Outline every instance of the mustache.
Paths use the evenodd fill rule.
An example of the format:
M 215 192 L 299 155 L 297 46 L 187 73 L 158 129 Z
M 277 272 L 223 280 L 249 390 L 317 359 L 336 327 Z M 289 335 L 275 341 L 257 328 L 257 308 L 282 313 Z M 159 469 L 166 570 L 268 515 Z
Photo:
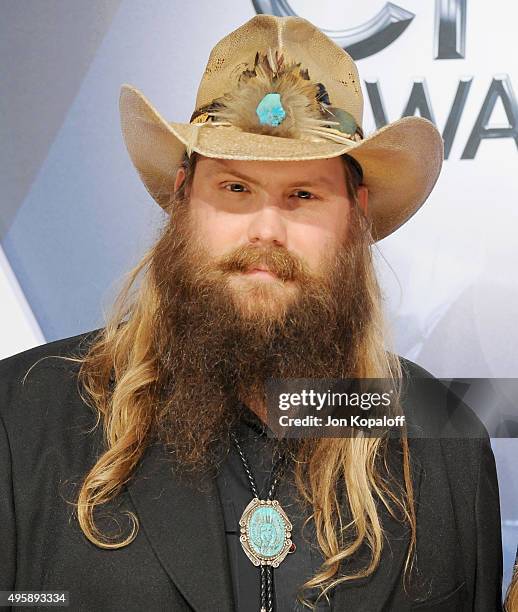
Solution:
M 228 254 L 220 258 L 216 265 L 217 269 L 223 273 L 227 274 L 239 272 L 247 272 L 251 267 L 262 265 L 267 266 L 270 271 L 283 281 L 292 281 L 303 282 L 307 281 L 312 277 L 306 264 L 301 258 L 289 252 L 286 248 L 273 246 L 269 247 L 256 247 L 248 245 L 244 245 L 234 249 Z

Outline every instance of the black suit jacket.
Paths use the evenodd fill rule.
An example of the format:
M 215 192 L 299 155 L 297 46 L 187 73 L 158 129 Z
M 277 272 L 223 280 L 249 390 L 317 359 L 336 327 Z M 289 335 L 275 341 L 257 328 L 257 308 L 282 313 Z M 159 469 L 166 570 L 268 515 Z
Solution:
M 77 365 L 58 359 L 38 359 L 52 355 L 64 355 L 86 345 L 93 335 L 85 334 L 28 350 L 0 362 L 0 590 L 65 590 L 70 592 L 70 609 L 84 612 L 162 610 L 209 612 L 233 611 L 231 578 L 226 548 L 222 511 L 214 482 L 206 480 L 202 491 L 186 485 L 171 469 L 160 445 L 150 445 L 134 476 L 117 499 L 97 516 L 101 530 L 115 534 L 117 526 L 110 514 L 117 519 L 125 535 L 124 510 L 137 514 L 141 531 L 129 546 L 114 550 L 101 549 L 88 542 L 79 527 L 74 510 L 65 500 L 72 500 L 84 475 L 103 450 L 100 428 L 88 433 L 95 423 L 93 412 L 83 402 L 77 390 Z M 370 578 L 336 588 L 333 610 L 363 612 L 424 610 L 447 612 L 501 610 L 502 556 L 498 489 L 494 459 L 487 435 L 474 415 L 471 422 L 482 431 L 477 439 L 411 440 L 418 527 L 417 562 L 423 582 L 421 603 L 412 603 L 402 589 L 402 575 L 409 533 L 380 507 L 382 522 L 388 536 L 379 568 Z M 401 360 L 409 376 L 431 376 L 412 362 Z M 412 408 L 405 407 L 409 420 Z

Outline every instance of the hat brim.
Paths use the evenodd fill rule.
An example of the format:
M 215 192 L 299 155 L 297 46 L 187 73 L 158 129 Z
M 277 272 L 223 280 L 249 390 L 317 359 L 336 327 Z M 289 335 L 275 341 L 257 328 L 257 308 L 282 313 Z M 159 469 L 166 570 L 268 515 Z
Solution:
M 379 129 L 361 141 L 348 144 L 325 141 L 314 142 L 245 132 L 233 127 L 215 127 L 169 122 L 164 119 L 140 91 L 129 85 L 122 85 L 120 97 L 120 110 L 122 131 L 129 155 L 150 195 L 164 208 L 169 204 L 177 167 L 188 149 L 207 157 L 242 160 L 297 161 L 338 157 L 346 152 L 361 164 L 364 175 L 363 183 L 369 190 L 369 215 L 372 220 L 372 232 L 374 240 L 380 240 L 393 232 L 413 216 L 426 200 L 438 178 L 443 160 L 443 139 L 433 123 L 421 117 L 405 117 Z

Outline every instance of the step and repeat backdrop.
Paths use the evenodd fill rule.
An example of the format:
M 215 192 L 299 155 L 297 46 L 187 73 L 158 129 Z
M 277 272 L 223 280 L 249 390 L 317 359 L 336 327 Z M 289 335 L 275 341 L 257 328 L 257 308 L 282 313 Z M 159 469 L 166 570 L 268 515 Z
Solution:
M 157 235 L 163 214 L 144 189 L 129 160 L 120 133 L 118 98 L 121 83 L 131 83 L 144 92 L 167 119 L 188 122 L 193 109 L 197 86 L 213 44 L 257 13 L 307 17 L 353 55 L 358 64 L 365 99 L 364 129 L 367 133 L 404 115 L 420 115 L 433 121 L 444 136 L 446 158 L 440 179 L 428 202 L 405 226 L 375 246 L 375 255 L 397 351 L 442 378 L 518 378 L 518 280 L 515 266 L 518 259 L 518 63 L 514 47 L 518 5 L 504 0 L 404 0 L 394 3 L 377 0 L 276 0 L 151 0 L 145 3 L 134 0 L 3 0 L 0 26 L 2 137 L 0 172 L 3 190 L 0 211 L 0 358 L 45 342 L 99 327 L 123 276 Z M 518 486 L 512 472 L 518 458 L 516 429 L 511 420 L 491 442 L 497 460 L 501 493 L 506 585 L 518 543 Z

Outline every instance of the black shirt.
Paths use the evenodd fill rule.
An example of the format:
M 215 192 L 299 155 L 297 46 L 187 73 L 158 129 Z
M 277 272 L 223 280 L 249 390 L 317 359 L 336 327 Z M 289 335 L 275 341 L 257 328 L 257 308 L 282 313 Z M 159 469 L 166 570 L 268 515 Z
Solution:
M 236 449 L 233 447 L 218 472 L 217 482 L 224 515 L 226 536 L 233 582 L 234 598 L 237 612 L 259 611 L 260 606 L 260 568 L 253 565 L 243 550 L 239 538 L 239 521 L 244 510 L 254 496 L 241 459 Z M 277 485 L 273 498 L 278 500 L 293 526 L 292 539 L 296 546 L 295 552 L 288 554 L 278 567 L 273 569 L 275 609 L 284 612 L 306 612 L 307 608 L 297 601 L 297 591 L 304 582 L 315 575 L 324 559 L 317 545 L 313 521 L 309 522 L 302 532 L 303 522 L 307 516 L 301 503 L 298 499 L 290 465 Z M 279 455 L 277 451 L 278 440 L 267 437 L 266 428 L 254 413 L 243 407 L 243 416 L 235 431 L 252 473 L 261 499 L 266 498 L 271 469 Z M 322 597 L 317 610 L 330 610 L 329 604 Z M 316 597 L 319 592 L 306 590 L 303 595 Z

